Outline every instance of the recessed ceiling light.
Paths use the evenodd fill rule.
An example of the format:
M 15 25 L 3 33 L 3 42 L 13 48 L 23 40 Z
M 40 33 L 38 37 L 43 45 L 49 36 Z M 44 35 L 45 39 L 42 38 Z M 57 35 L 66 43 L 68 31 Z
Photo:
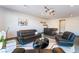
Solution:
M 70 18 L 71 17 L 74 15 L 70 14 Z
M 24 5 L 24 7 L 27 7 L 27 5 Z
M 70 7 L 74 7 L 74 5 L 70 5 Z

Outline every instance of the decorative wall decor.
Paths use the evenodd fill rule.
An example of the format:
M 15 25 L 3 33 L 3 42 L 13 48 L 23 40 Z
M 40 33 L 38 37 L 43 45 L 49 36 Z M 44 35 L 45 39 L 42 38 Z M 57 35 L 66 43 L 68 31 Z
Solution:
M 18 20 L 18 25 L 21 26 L 27 26 L 27 19 L 21 19 L 23 18 L 19 19 Z
M 45 27 L 43 28 L 48 28 L 48 24 L 46 22 L 42 21 L 40 23 Z

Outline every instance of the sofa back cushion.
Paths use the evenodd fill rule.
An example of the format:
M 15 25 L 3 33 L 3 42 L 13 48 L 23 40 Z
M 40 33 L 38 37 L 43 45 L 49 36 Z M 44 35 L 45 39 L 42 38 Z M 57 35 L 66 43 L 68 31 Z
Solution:
M 63 33 L 62 38 L 68 40 L 70 37 L 72 33 L 67 31 Z
M 33 35 L 35 35 L 36 30 L 21 30 L 17 32 L 17 35 L 23 37 Z
M 49 35 L 56 35 L 57 28 L 44 28 L 44 34 Z

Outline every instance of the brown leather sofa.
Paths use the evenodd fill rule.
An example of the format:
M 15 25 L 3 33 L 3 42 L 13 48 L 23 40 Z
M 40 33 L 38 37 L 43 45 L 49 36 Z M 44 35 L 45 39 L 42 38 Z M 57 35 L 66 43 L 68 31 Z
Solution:
M 21 48 L 18 48 L 14 49 L 12 53 L 65 53 L 65 52 L 62 48 L 58 48 L 48 49 L 27 49 Z

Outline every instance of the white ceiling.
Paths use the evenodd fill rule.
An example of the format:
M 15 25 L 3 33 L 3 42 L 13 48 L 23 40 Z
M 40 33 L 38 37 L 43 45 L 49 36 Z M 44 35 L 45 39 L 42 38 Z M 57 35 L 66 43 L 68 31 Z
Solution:
M 25 13 L 28 14 L 39 17 L 44 18 L 49 18 L 43 15 L 41 15 L 41 12 L 44 11 L 44 5 L 4 5 L 0 7 L 6 8 L 10 10 L 12 10 Z M 51 8 L 55 9 L 55 16 L 53 16 L 50 18 L 56 19 L 57 18 L 61 18 L 70 17 L 71 14 L 73 16 L 71 17 L 78 16 L 79 16 L 79 6 L 77 5 L 72 6 L 66 5 L 45 5 L 49 8 Z

